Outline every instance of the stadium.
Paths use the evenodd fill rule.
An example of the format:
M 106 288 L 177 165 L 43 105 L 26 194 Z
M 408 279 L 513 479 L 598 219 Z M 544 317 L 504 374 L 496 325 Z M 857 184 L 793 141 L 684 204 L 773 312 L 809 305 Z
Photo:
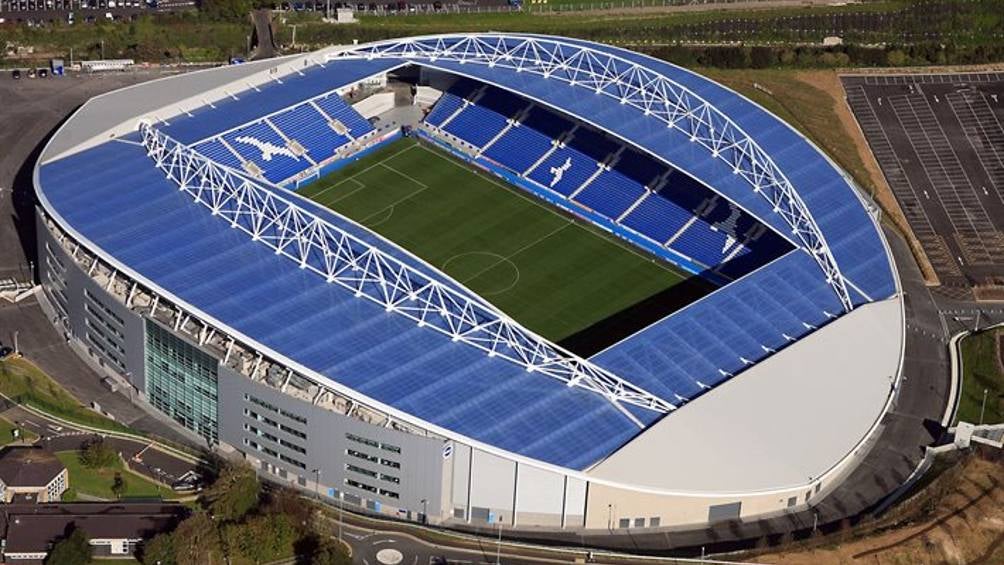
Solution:
M 164 78 L 93 98 L 74 113 L 48 142 L 35 168 L 39 270 L 49 315 L 82 356 L 134 392 L 136 400 L 212 448 L 246 459 L 263 475 L 357 510 L 459 528 L 486 525 L 525 531 L 610 531 L 692 527 L 802 511 L 838 487 L 868 451 L 899 389 L 904 339 L 904 308 L 898 277 L 874 206 L 839 168 L 799 132 L 757 104 L 691 71 L 621 48 L 566 38 L 515 34 L 451 34 L 358 44 Z

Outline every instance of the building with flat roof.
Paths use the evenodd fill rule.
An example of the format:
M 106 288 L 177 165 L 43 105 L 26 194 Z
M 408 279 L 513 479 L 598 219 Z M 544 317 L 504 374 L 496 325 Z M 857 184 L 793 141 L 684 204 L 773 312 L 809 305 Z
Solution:
M 15 505 L 9 506 L 0 511 L 3 545 L 3 557 L 6 562 L 21 563 L 35 563 L 44 561 L 49 552 L 56 543 L 76 529 L 81 529 L 88 539 L 95 557 L 126 557 L 134 554 L 140 544 L 161 532 L 170 531 L 185 514 L 184 506 L 176 504 L 120 503 L 73 503 L 41 506 Z
M 58 502 L 68 486 L 69 481 L 67 469 L 57 457 L 47 450 L 38 447 L 22 446 L 9 446 L 0 451 L 0 497 L 6 505 L 14 501 L 42 503 Z

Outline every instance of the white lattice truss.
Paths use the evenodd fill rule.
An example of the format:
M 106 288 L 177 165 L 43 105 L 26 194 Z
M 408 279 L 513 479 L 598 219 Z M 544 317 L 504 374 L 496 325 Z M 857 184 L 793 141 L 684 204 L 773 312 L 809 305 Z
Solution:
M 560 81 L 614 98 L 620 103 L 634 107 L 689 136 L 690 141 L 705 147 L 713 157 L 724 161 L 750 184 L 755 192 L 768 200 L 774 211 L 782 217 L 804 249 L 811 253 L 847 312 L 853 309 L 846 282 L 818 226 L 795 189 L 766 152 L 734 122 L 711 104 L 685 87 L 661 74 L 624 58 L 589 47 L 553 38 L 520 36 L 501 34 L 477 34 L 418 37 L 367 44 L 329 54 L 328 59 L 366 59 L 387 58 L 435 62 L 439 60 L 514 70 Z
M 234 170 L 216 163 L 144 123 L 141 130 L 144 147 L 158 168 L 183 191 L 234 227 L 248 233 L 251 238 L 323 277 L 384 308 L 473 347 L 521 366 L 530 372 L 539 373 L 602 395 L 640 427 L 645 427 L 623 404 L 630 404 L 665 413 L 675 409 L 675 405 L 628 382 L 553 344 L 522 327 L 493 307 L 435 279 L 304 209 L 280 194 L 281 189 L 262 181 L 252 180 Z

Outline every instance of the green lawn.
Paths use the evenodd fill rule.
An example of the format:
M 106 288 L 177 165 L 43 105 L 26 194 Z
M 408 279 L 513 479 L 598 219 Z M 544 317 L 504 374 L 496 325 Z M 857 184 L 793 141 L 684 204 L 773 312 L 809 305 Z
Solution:
M 465 163 L 408 138 L 395 143 L 302 189 L 303 194 L 353 219 L 392 240 L 469 287 L 527 327 L 556 342 L 682 281 L 686 277 L 667 265 L 553 211 L 540 201 L 488 176 L 473 172 Z
M 6 358 L 0 362 L 0 392 L 20 404 L 26 404 L 67 420 L 101 429 L 139 434 L 127 427 L 103 416 L 82 405 L 67 391 L 32 363 L 22 358 Z
M 22 427 L 16 426 L 11 422 L 4 418 L 0 418 L 0 447 L 14 442 L 13 431 L 15 428 L 19 428 L 21 437 L 18 439 L 30 441 L 35 439 L 38 437 L 33 432 Z
M 999 354 L 995 343 L 999 336 L 1004 334 L 1004 330 L 992 330 L 982 332 L 965 338 L 961 344 L 963 371 L 963 380 L 957 420 L 973 423 L 979 423 L 984 390 L 988 391 L 983 423 L 988 424 L 1004 423 L 1004 376 L 999 369 L 996 358 Z
M 69 475 L 69 488 L 63 500 L 75 500 L 80 493 L 106 499 L 116 499 L 115 495 L 111 489 L 116 471 L 121 473 L 126 488 L 122 498 L 154 498 L 159 497 L 170 498 L 174 493 L 169 489 L 156 484 L 126 470 L 121 462 L 107 468 L 93 469 L 85 467 L 80 463 L 78 451 L 62 451 L 55 454 L 67 468 Z

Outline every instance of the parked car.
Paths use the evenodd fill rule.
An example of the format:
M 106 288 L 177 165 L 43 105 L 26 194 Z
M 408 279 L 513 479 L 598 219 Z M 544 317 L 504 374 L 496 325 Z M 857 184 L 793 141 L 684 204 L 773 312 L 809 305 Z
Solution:
M 14 69 L 11 74 L 12 78 L 12 79 L 17 80 L 21 79 L 21 71 L 18 69 Z
M 47 78 L 48 76 L 48 69 L 42 68 L 41 68 L 37 70 L 38 77 L 41 78 Z

